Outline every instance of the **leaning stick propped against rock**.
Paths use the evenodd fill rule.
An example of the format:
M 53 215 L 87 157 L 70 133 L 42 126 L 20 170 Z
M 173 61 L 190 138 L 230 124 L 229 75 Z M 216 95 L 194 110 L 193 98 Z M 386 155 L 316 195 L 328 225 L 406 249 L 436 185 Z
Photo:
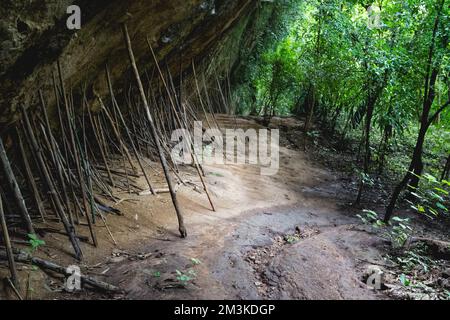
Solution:
M 127 27 L 125 23 L 122 23 L 122 28 L 125 39 L 125 43 L 127 48 L 130 61 L 139 90 L 144 107 L 147 119 L 150 126 L 151 132 L 152 137 L 157 149 L 170 192 L 172 200 L 177 216 L 179 224 L 179 230 L 181 237 L 185 238 L 187 235 L 186 229 L 184 225 L 184 219 L 177 198 L 170 175 L 168 166 L 166 158 L 157 133 L 155 125 L 153 120 L 145 93 L 140 76 L 136 63 Z

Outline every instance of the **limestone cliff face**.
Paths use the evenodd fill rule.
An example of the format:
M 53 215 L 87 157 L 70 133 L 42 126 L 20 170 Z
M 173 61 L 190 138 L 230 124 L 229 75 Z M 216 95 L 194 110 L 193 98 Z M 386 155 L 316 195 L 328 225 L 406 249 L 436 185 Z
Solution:
M 52 73 L 55 69 L 55 61 L 59 59 L 62 65 L 67 86 L 76 90 L 83 86 L 88 86 L 90 91 L 100 95 L 107 94 L 107 87 L 104 75 L 104 66 L 108 63 L 115 86 L 120 87 L 128 78 L 129 65 L 120 24 L 126 21 L 140 70 L 144 71 L 154 64 L 146 42 L 147 37 L 155 50 L 159 60 L 167 63 L 174 77 L 182 71 L 188 73 L 193 60 L 206 69 L 213 60 L 218 69 L 231 67 L 239 56 L 238 49 L 240 44 L 252 35 L 248 29 L 259 7 L 263 4 L 258 0 L 83 0 L 76 1 L 60 0 L 2 0 L 0 4 L 0 14 L 2 18 L 0 25 L 0 122 L 3 126 L 16 118 L 18 107 L 22 104 L 29 106 L 35 105 L 37 89 L 42 89 L 50 105 L 52 105 Z M 74 33 L 66 29 L 66 9 L 69 4 L 78 4 L 82 12 L 82 29 Z

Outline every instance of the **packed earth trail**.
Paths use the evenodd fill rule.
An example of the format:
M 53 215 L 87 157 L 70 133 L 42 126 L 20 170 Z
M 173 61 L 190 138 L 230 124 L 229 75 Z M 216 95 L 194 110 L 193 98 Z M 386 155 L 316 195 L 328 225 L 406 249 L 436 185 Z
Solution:
M 251 301 L 263 301 L 262 305 L 279 309 L 277 301 L 322 300 L 450 300 L 450 27 L 450 0 L 367 1 L 303 0 L 278 1 L 260 0 L 76 0 L 4 0 L 0 4 L 0 243 L 0 300 L 142 300 L 165 301 L 155 307 L 171 304 L 170 316 L 223 314 L 207 308 L 207 300 L 234 301 L 227 315 L 272 314 L 263 310 L 235 310 L 239 308 L 259 307 Z
M 125 294 L 120 298 L 131 299 L 375 299 L 384 297 L 366 285 L 367 269 L 371 266 L 385 264 L 378 249 L 384 246 L 382 239 L 368 232 L 358 219 L 346 207 L 351 199 L 337 175 L 307 159 L 307 153 L 288 146 L 280 146 L 280 170 L 276 176 L 261 176 L 258 166 L 242 165 L 223 165 L 205 166 L 210 187 L 217 205 L 217 212 L 210 211 L 203 199 L 181 194 L 180 201 L 187 214 L 188 239 L 183 240 L 178 237 L 173 219 L 169 217 L 158 229 L 158 236 L 135 244 L 132 251 L 115 249 L 106 269 L 101 273 L 108 281 L 124 289 Z M 219 121 L 222 128 L 261 128 L 254 120 L 220 116 Z M 279 119 L 291 126 L 297 124 L 295 119 Z M 282 145 L 284 140 L 281 132 Z

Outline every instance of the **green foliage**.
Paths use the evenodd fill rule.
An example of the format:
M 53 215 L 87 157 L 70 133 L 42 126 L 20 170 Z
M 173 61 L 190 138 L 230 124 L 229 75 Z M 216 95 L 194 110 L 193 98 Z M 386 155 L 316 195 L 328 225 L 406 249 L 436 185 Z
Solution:
M 424 85 L 426 79 L 430 83 L 430 69 L 437 67 L 435 92 L 430 114 L 434 114 L 450 97 L 450 7 L 446 1 L 440 11 L 441 0 L 374 1 L 344 0 L 292 0 L 288 1 L 275 1 L 271 11 L 269 28 L 257 41 L 257 48 L 245 64 L 245 75 L 235 87 L 235 96 L 239 96 L 239 113 L 270 116 L 275 115 L 288 115 L 303 116 L 313 109 L 313 119 L 321 122 L 321 127 L 330 130 L 343 141 L 348 135 L 359 140 L 367 117 L 368 104 L 374 99 L 374 113 L 370 120 L 371 133 L 368 143 L 371 151 L 369 169 L 362 178 L 364 186 L 371 187 L 373 183 L 374 159 L 380 175 L 385 168 L 394 178 L 404 174 L 409 166 L 410 158 L 418 137 L 424 100 L 428 90 Z M 443 168 L 443 161 L 450 153 L 450 107 L 443 110 L 429 128 L 423 152 L 425 171 L 439 177 Z M 412 204 L 416 210 L 431 217 L 447 214 L 447 205 L 436 196 L 446 198 L 442 191 L 448 189 L 437 186 L 429 187 L 425 185 L 417 193 L 420 197 L 418 204 Z M 379 25 L 370 25 L 371 17 L 366 8 L 379 6 Z M 439 22 L 434 33 L 435 21 Z
M 440 216 L 449 216 L 450 194 L 450 182 L 446 180 L 440 181 L 435 177 L 429 174 L 424 174 L 421 178 L 422 183 L 419 188 L 410 193 L 415 197 L 415 202 L 409 201 L 411 207 L 419 213 L 431 219 L 434 219 Z
M 414 250 L 410 250 L 406 252 L 403 256 L 397 257 L 397 261 L 404 272 L 410 273 L 419 266 L 424 273 L 428 273 L 431 267 L 435 265 L 435 261 L 426 255 L 426 247 L 419 247 Z
M 185 271 L 176 270 L 176 278 L 182 285 L 186 285 L 190 282 L 196 279 L 197 276 L 195 270 L 189 269 L 191 270 Z
M 409 224 L 409 219 L 406 218 L 394 217 L 391 222 L 387 225 L 381 220 L 376 212 L 371 210 L 364 210 L 362 215 L 358 214 L 357 216 L 363 223 L 381 231 L 381 235 L 390 241 L 393 247 L 396 248 L 403 247 L 410 236 L 413 230 Z
M 160 278 L 161 276 L 161 272 L 159 271 L 155 271 L 153 274 L 154 277 L 156 278 Z
M 45 241 L 41 240 L 40 240 L 36 234 L 28 234 L 28 238 L 29 238 L 28 242 L 30 245 L 30 252 L 32 253 L 36 252 L 39 248 L 40 247 L 45 245 L 46 244 Z
M 191 258 L 191 262 L 195 265 L 199 265 L 202 264 L 201 260 L 195 258 Z
M 285 237 L 285 241 L 290 244 L 294 244 L 298 242 L 299 240 L 300 242 L 300 239 L 299 235 L 295 234 L 296 235 L 286 235 Z
M 369 210 L 363 210 L 364 215 L 362 215 L 358 214 L 357 217 L 365 224 L 370 225 L 375 228 L 385 227 L 385 223 L 379 219 L 378 215 L 375 211 Z
M 400 281 L 403 286 L 407 287 L 411 285 L 411 281 L 405 274 L 401 274 L 399 278 Z
M 392 226 L 392 228 L 390 232 L 390 238 L 394 247 L 403 247 L 408 239 L 412 231 L 412 229 L 409 225 L 409 219 L 407 218 L 394 217 L 392 220 L 394 222 Z

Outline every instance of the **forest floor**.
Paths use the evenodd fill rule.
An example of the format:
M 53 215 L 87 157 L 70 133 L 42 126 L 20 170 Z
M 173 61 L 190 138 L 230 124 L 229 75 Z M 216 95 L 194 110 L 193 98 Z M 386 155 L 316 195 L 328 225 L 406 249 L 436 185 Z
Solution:
M 72 294 L 64 292 L 62 283 L 43 273 L 22 265 L 21 274 L 31 274 L 31 280 L 22 286 L 33 288 L 30 298 L 45 299 L 292 299 L 388 299 L 396 296 L 392 292 L 401 288 L 396 267 L 389 257 L 390 244 L 355 216 L 362 211 L 349 206 L 356 195 L 347 175 L 324 165 L 319 153 L 300 147 L 302 139 L 297 136 L 298 145 L 284 133 L 288 130 L 302 127 L 300 121 L 288 118 L 272 120 L 271 127 L 281 127 L 280 170 L 276 176 L 261 176 L 259 167 L 251 165 L 223 165 L 205 166 L 208 184 L 217 208 L 216 213 L 210 210 L 205 194 L 182 186 L 178 193 L 188 229 L 188 239 L 179 239 L 176 218 L 168 195 L 151 196 L 123 195 L 124 200 L 116 206 L 125 216 L 108 216 L 108 224 L 118 244 L 114 246 L 105 228 L 99 228 L 100 248 L 94 248 L 88 244 L 83 244 L 85 259 L 81 267 L 85 273 L 121 287 L 125 293 L 114 296 L 87 291 Z M 38 255 L 65 265 L 73 264 L 69 244 L 60 237 L 52 235 L 45 238 L 46 246 L 39 249 Z M 261 128 L 260 124 L 249 118 L 218 117 L 222 128 Z M 384 272 L 382 291 L 371 289 L 366 283 L 375 270 Z M 196 184 L 200 184 L 193 168 L 184 168 L 183 175 Z M 164 187 L 161 175 L 150 170 L 158 188 Z M 444 280 L 446 269 L 434 280 Z M 141 178 L 135 183 L 145 185 L 145 181 Z

